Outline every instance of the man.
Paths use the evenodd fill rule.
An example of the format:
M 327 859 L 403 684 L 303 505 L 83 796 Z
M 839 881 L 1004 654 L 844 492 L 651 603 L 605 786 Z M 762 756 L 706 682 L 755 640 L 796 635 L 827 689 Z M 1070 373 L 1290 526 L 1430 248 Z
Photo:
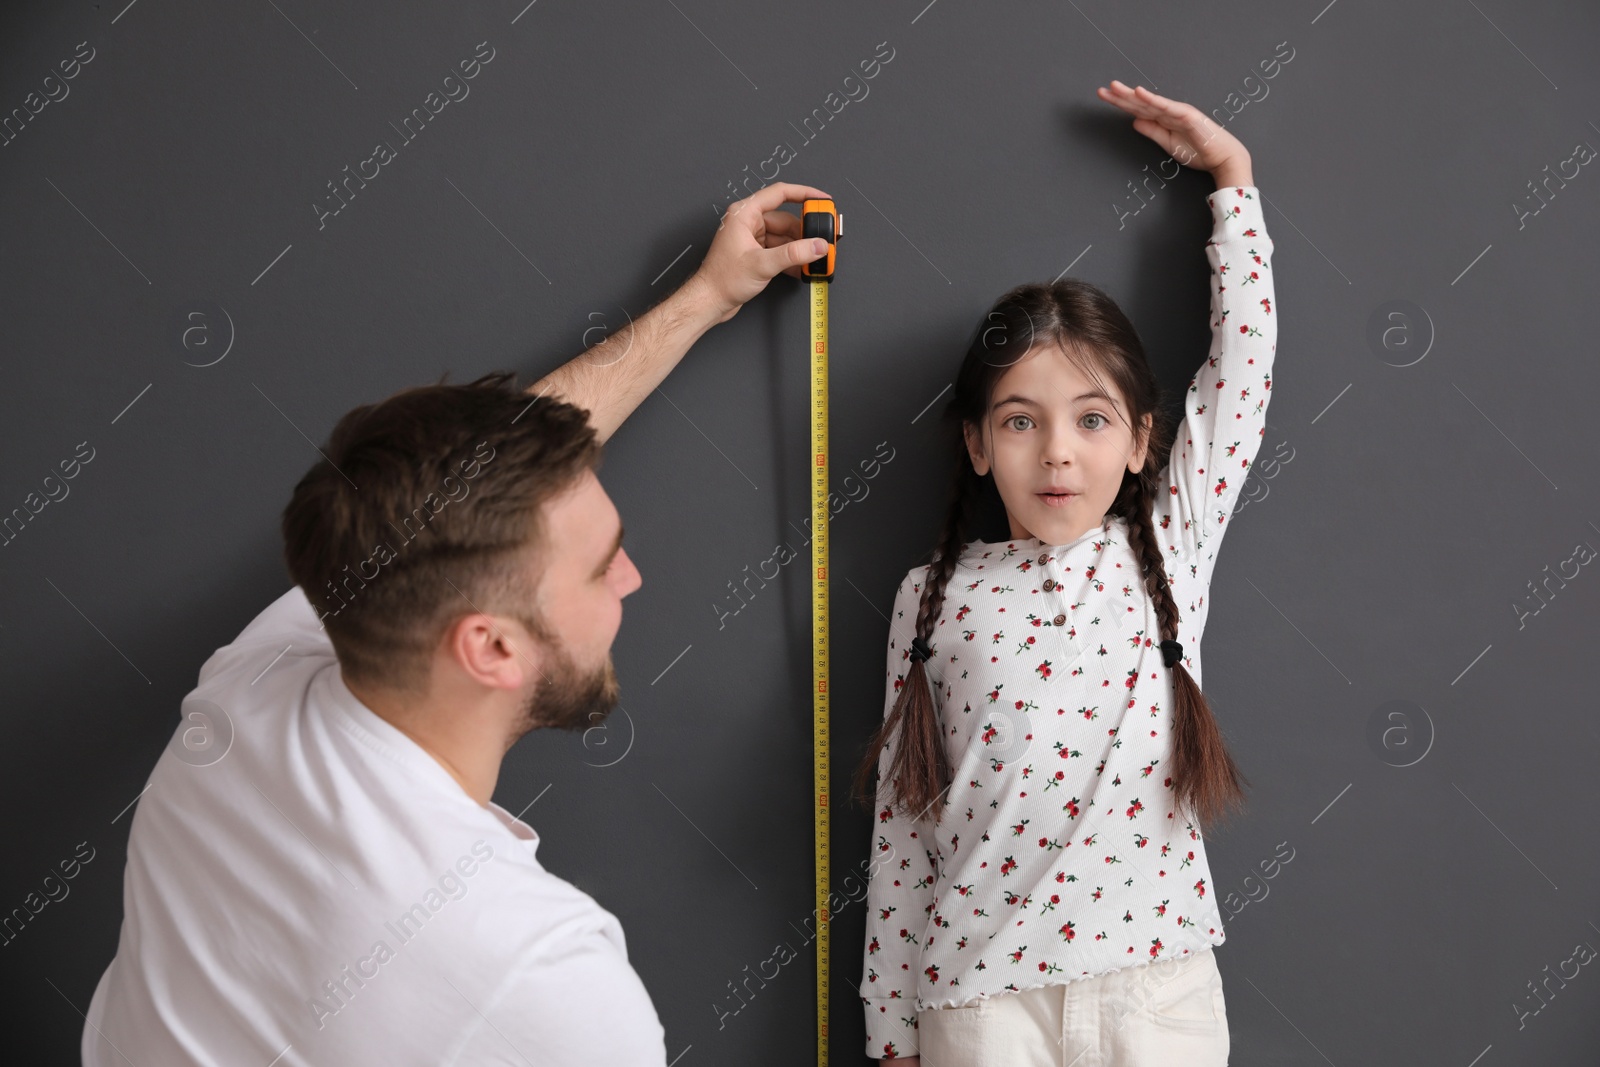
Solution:
M 531 728 L 587 729 L 611 710 L 619 693 L 609 649 L 639 575 L 622 547 L 622 522 L 596 476 L 603 443 L 710 326 L 726 320 L 777 275 L 821 255 L 782 204 L 827 193 L 778 183 L 730 206 L 699 270 L 681 289 L 617 334 L 520 392 L 504 372 L 464 385 L 414 388 L 345 415 L 283 513 L 286 562 L 295 584 L 206 662 L 133 819 L 124 883 L 125 915 L 117 953 L 94 993 L 81 1046 L 85 1065 L 154 1065 L 665 1064 L 664 1032 L 612 914 L 537 862 L 538 834 L 491 801 L 504 752 Z

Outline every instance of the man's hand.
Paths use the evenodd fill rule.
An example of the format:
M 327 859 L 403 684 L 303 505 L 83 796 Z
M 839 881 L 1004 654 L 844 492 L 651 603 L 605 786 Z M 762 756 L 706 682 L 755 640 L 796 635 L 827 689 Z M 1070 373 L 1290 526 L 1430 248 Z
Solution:
M 801 265 L 825 256 L 828 244 L 820 239 L 803 240 L 800 216 L 781 210 L 784 203 L 798 203 L 808 198 L 831 199 L 826 193 L 812 187 L 787 183 L 774 183 L 728 206 L 701 267 L 685 286 L 698 285 L 709 302 L 717 323 L 728 321 L 748 300 L 760 293 L 778 272 L 799 278 Z
M 826 193 L 808 186 L 781 183 L 770 185 L 729 206 L 701 266 L 680 288 L 654 307 L 535 382 L 526 391 L 536 396 L 555 396 L 588 410 L 599 440 L 605 442 L 636 407 L 655 390 L 692 345 L 712 326 L 728 320 L 780 272 L 798 277 L 801 265 L 825 255 L 800 238 L 800 217 L 778 209 L 785 203 L 827 197 Z

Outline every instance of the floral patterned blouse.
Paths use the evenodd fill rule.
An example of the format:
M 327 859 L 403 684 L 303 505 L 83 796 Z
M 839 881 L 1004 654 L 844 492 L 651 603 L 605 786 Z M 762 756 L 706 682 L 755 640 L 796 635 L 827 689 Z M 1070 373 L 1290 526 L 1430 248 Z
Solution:
M 1174 683 L 1161 655 L 1159 626 L 1122 518 L 1112 517 L 1068 545 L 1047 545 L 1037 538 L 967 544 L 948 586 L 926 666 L 953 774 L 940 824 L 893 809 L 887 775 L 895 740 L 881 752 L 862 983 L 868 1057 L 883 1059 L 918 1054 L 917 1012 L 1036 987 L 1084 979 L 1221 944 L 1225 938 L 1199 826 L 1174 810 L 1169 770 Z M 1201 682 L 1199 650 L 1216 550 L 1264 433 L 1276 334 L 1270 254 L 1257 188 L 1224 188 L 1207 196 L 1215 224 L 1205 250 L 1211 269 L 1211 350 L 1188 388 L 1185 416 L 1153 511 L 1176 604 L 1185 667 Z M 911 664 L 908 654 L 927 565 L 908 572 L 896 593 L 887 655 L 885 717 L 890 713 Z

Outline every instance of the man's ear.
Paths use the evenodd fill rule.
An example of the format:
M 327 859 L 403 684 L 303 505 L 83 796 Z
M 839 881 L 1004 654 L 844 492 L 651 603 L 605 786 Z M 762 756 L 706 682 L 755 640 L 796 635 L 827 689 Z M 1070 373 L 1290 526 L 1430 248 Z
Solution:
M 963 422 L 963 430 L 966 446 L 975 471 L 980 477 L 987 474 L 989 470 L 988 460 L 984 453 L 981 435 L 977 427 L 969 422 Z
M 1142 420 L 1140 432 L 1133 451 L 1129 458 L 1128 469 L 1133 473 L 1138 474 L 1143 467 L 1148 454 L 1148 449 L 1153 422 L 1153 414 L 1147 413 Z
M 542 654 L 521 625 L 507 618 L 477 612 L 462 617 L 452 624 L 446 635 L 447 650 L 461 671 L 486 687 L 512 689 L 525 685 L 529 672 L 538 675 Z

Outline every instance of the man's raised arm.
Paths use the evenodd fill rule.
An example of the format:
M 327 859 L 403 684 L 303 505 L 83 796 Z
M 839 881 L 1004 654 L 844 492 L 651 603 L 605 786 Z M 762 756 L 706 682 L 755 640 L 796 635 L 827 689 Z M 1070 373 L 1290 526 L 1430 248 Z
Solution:
M 816 188 L 776 182 L 729 206 L 699 269 L 680 288 L 638 318 L 533 383 L 526 391 L 535 396 L 553 395 L 587 410 L 598 436 L 603 443 L 674 368 L 686 352 L 711 326 L 727 321 L 779 272 L 799 278 L 800 265 L 826 255 L 826 243 L 818 240 L 813 248 L 800 238 L 800 217 L 780 209 L 784 203 L 829 196 Z

